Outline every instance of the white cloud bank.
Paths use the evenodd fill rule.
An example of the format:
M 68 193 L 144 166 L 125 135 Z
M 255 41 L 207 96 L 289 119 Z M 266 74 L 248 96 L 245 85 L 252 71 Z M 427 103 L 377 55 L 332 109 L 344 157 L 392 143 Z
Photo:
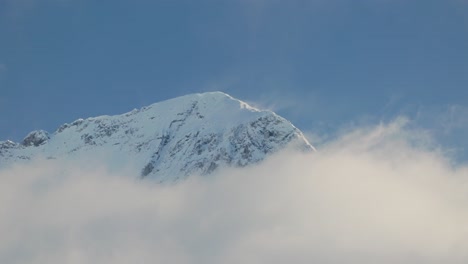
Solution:
M 371 129 L 356 130 L 329 144 L 317 153 L 306 155 L 284 151 L 256 167 L 223 171 L 216 175 L 204 178 L 192 177 L 175 185 L 162 186 L 109 172 L 105 167 L 82 166 L 76 162 L 65 164 L 54 161 L 45 161 L 0 171 L 0 263 L 283 263 L 380 263 L 409 263 L 468 263 L 468 170 L 466 166 L 451 167 L 446 159 L 438 153 L 415 147 L 414 140 L 419 135 L 405 129 L 399 121 Z

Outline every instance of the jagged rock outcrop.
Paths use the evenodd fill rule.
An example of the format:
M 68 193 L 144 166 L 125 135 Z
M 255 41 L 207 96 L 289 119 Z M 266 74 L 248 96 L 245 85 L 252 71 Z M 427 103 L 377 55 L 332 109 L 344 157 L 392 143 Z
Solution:
M 28 134 L 23 140 L 21 144 L 24 146 L 28 147 L 31 146 L 37 147 L 43 144 L 47 143 L 47 142 L 50 138 L 49 133 L 43 130 L 37 130 L 39 131 L 34 131 Z

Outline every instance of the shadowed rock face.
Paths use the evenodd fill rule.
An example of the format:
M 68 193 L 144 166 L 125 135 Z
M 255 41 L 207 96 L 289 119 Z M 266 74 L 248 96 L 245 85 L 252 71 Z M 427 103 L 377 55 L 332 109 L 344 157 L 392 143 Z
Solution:
M 37 130 L 39 131 L 34 131 L 28 134 L 23 140 L 21 144 L 27 147 L 32 146 L 36 147 L 46 143 L 50 138 L 49 134 L 46 131 L 42 130 Z
M 140 177 L 148 177 L 163 181 L 172 181 L 193 174 L 205 175 L 225 166 L 245 166 L 262 161 L 265 157 L 293 143 L 299 149 L 309 151 L 313 149 L 299 130 L 286 120 L 272 112 L 258 110 L 224 93 L 216 92 L 189 95 L 154 104 L 125 114 L 114 116 L 104 116 L 77 120 L 69 124 L 62 125 L 56 132 L 51 135 L 44 131 L 36 131 L 29 133 L 20 145 L 10 141 L 0 142 L 0 167 L 36 157 L 59 159 L 75 157 L 103 157 L 110 167 L 123 166 L 127 163 L 138 168 Z

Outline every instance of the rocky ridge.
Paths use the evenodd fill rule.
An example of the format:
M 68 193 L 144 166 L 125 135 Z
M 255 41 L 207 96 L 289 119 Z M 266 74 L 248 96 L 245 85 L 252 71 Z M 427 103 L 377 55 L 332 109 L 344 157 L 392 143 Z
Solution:
M 314 150 L 300 131 L 288 121 L 272 112 L 255 108 L 224 93 L 218 92 L 192 94 L 157 103 L 120 115 L 79 119 L 69 124 L 63 124 L 52 135 L 42 130 L 30 132 L 21 143 L 6 141 L 0 142 L 0 167 L 30 160 L 35 158 L 62 159 L 69 157 L 85 157 L 89 159 L 101 158 L 111 166 L 123 166 L 130 164 L 138 168 L 140 177 L 156 179 L 160 181 L 169 181 L 181 179 L 193 174 L 207 175 L 224 166 L 241 167 L 260 162 L 268 156 L 291 144 L 300 149 L 308 151 Z

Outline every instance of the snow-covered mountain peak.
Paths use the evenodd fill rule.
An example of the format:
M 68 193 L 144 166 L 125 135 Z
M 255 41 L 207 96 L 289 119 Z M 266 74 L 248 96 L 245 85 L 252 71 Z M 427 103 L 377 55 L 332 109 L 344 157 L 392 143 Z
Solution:
M 78 120 L 61 126 L 52 134 L 42 131 L 34 131 L 28 134 L 21 144 L 8 141 L 0 142 L 0 167 L 37 157 L 56 159 L 79 156 L 89 158 L 99 154 L 106 157 L 105 161 L 111 166 L 123 166 L 128 162 L 140 169 L 139 176 L 155 178 L 162 181 L 173 180 L 193 174 L 208 174 L 222 166 L 244 166 L 259 162 L 269 155 L 293 143 L 303 150 L 313 150 L 301 132 L 288 121 L 272 112 L 257 109 L 222 92 L 211 92 L 184 96 L 157 103 L 119 115 L 111 116 L 102 116 Z

